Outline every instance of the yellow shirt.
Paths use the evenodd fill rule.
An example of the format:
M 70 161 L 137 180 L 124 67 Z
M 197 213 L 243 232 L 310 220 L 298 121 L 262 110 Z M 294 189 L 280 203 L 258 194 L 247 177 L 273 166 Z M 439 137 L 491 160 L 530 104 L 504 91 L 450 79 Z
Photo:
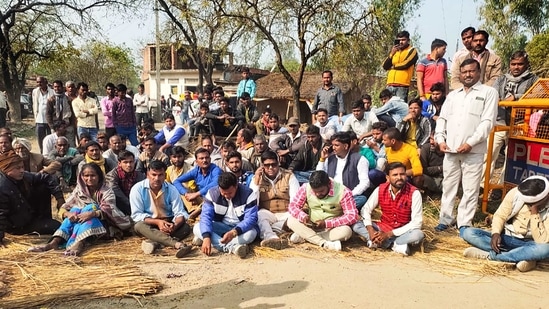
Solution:
M 401 148 L 397 151 L 392 150 L 390 147 L 386 148 L 386 152 L 387 158 L 388 163 L 399 162 L 403 163 L 406 167 L 406 169 L 412 169 L 413 176 L 418 176 L 423 174 L 423 170 L 417 149 L 409 144 L 403 143 Z

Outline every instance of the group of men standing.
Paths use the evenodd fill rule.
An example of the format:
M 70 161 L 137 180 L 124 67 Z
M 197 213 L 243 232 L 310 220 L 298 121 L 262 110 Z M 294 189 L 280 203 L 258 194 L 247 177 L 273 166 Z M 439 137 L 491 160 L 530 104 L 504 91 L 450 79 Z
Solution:
M 546 240 L 532 232 L 545 224 L 546 198 L 545 190 L 547 181 L 538 181 L 536 189 L 530 189 L 534 180 L 526 179 L 518 188 L 519 194 L 513 189 L 508 195 L 521 197 L 513 199 L 507 196 L 494 218 L 491 245 L 486 245 L 478 239 L 487 235 L 473 227 L 473 218 L 478 206 L 478 198 L 486 164 L 492 164 L 492 170 L 502 147 L 506 146 L 508 135 L 506 131 L 495 132 L 492 162 L 486 162 L 487 142 L 490 132 L 495 125 L 509 125 L 509 112 L 503 107 L 498 107 L 498 101 L 517 101 L 538 79 L 529 69 L 528 55 L 522 50 L 511 54 L 509 72 L 503 75 L 501 58 L 486 47 L 489 37 L 488 32 L 468 27 L 460 33 L 465 47 L 456 54 L 452 62 L 450 83 L 446 79 L 446 63 L 442 57 L 445 52 L 439 52 L 441 40 L 434 40 L 431 54 L 418 62 L 417 69 L 418 91 L 421 99 L 431 101 L 423 105 L 424 116 L 431 117 L 434 131 L 432 142 L 444 156 L 441 172 L 442 197 L 439 225 L 435 227 L 435 231 L 443 231 L 456 224 L 462 238 L 478 248 L 470 248 L 463 252 L 465 256 L 518 263 L 517 268 L 523 272 L 535 268 L 535 261 L 548 257 Z M 400 43 L 394 47 L 384 64 L 384 68 L 389 70 L 388 87 L 396 87 L 393 93 L 405 100 L 414 62 L 412 48 L 407 44 L 406 32 L 401 32 L 397 37 Z M 446 96 L 442 106 L 435 106 L 433 114 L 428 111 L 432 106 L 433 76 L 441 73 L 438 83 L 450 85 L 451 92 Z M 460 183 L 463 193 L 457 209 L 457 221 L 453 211 Z M 508 226 L 513 222 L 518 226 L 518 220 L 524 220 L 518 233 Z M 501 199 L 501 194 L 496 190 L 490 197 L 495 200 Z M 509 237 L 500 235 L 504 230 Z M 411 66 L 403 64 L 408 59 Z M 529 248 L 536 248 L 536 254 Z M 522 242 L 517 241 L 517 236 Z

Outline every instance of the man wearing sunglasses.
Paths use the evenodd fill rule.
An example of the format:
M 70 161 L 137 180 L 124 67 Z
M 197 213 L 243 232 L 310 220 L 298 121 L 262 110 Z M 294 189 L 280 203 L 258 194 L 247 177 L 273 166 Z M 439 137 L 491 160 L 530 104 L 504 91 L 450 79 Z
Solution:
M 262 247 L 267 247 L 279 250 L 285 248 L 288 243 L 287 239 L 280 239 L 277 233 L 282 232 L 287 220 L 289 216 L 287 209 L 291 196 L 295 196 L 299 187 L 299 183 L 293 173 L 280 167 L 280 163 L 277 154 L 270 150 L 266 150 L 261 155 L 262 166 L 258 168 L 249 187 L 254 191 L 258 192 L 258 222 Z

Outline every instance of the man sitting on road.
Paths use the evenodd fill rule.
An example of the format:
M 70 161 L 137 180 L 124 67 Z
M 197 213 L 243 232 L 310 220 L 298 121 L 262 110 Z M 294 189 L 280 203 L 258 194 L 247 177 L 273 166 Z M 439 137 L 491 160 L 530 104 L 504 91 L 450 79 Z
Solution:
M 193 231 L 195 236 L 193 240 L 193 245 L 201 246 L 201 251 L 208 256 L 212 254 L 212 246 L 219 251 L 234 254 L 242 258 L 246 257 L 248 249 L 247 245 L 254 241 L 257 235 L 258 230 L 257 223 L 257 194 L 250 189 L 238 184 L 236 176 L 229 172 L 223 172 L 219 177 L 217 181 L 218 185 L 210 189 L 206 195 L 200 222 L 194 226 Z
M 464 250 L 464 256 L 469 257 L 496 261 L 516 263 L 516 268 L 523 273 L 535 269 L 539 260 L 549 259 L 549 236 L 547 232 L 549 228 L 549 182 L 545 176 L 531 176 L 523 181 L 519 186 L 510 190 L 493 216 L 491 232 L 476 228 L 466 227 L 461 233 L 463 239 L 473 246 Z
M 146 177 L 145 173 L 136 170 L 135 158 L 132 152 L 124 150 L 118 154 L 118 164 L 116 168 L 107 173 L 105 180 L 109 187 L 112 188 L 116 198 L 116 206 L 126 215 L 131 215 L 131 210 L 129 198 L 131 188 L 137 183 L 145 179 Z
M 260 232 L 261 246 L 280 250 L 288 245 L 287 239 L 280 239 L 277 233 L 282 232 L 288 218 L 290 216 L 288 212 L 288 206 L 291 197 L 295 196 L 299 187 L 299 183 L 294 175 L 289 171 L 281 168 L 277 154 L 267 149 L 261 156 L 262 165 L 257 170 L 249 187 L 258 193 L 259 204 L 258 221 Z
M 414 187 L 408 183 L 406 173 L 406 168 L 401 162 L 390 163 L 387 167 L 387 182 L 376 188 L 370 196 L 366 204 L 362 209 L 361 213 L 363 221 L 358 223 L 353 226 L 353 230 L 365 240 L 370 248 L 375 248 L 380 247 L 385 249 L 391 247 L 393 251 L 405 255 L 409 255 L 409 245 L 415 245 L 420 243 L 425 236 L 421 230 L 423 220 L 422 215 L 422 200 L 421 193 Z M 371 216 L 374 209 L 379 206 L 382 213 L 379 223 L 373 223 Z
M 135 224 L 134 228 L 135 232 L 149 239 L 142 242 L 142 249 L 145 254 L 152 254 L 159 244 L 177 249 L 176 257 L 180 258 L 185 256 L 191 251 L 191 247 L 184 244 L 181 240 L 191 233 L 191 227 L 185 222 L 189 215 L 185 210 L 183 204 L 176 189 L 170 184 L 165 182 L 166 170 L 166 165 L 160 161 L 153 161 L 149 166 L 146 179 L 139 182 L 133 186 L 130 192 L 131 217 Z
M 358 218 L 358 212 L 353 197 L 352 192 L 342 184 L 330 179 L 327 173 L 323 171 L 316 171 L 312 173 L 308 183 L 302 185 L 295 196 L 293 196 L 289 205 L 288 210 L 291 215 L 287 221 L 288 227 L 294 232 L 289 239 L 293 243 L 299 243 L 305 240 L 329 250 L 341 251 L 341 241 L 347 241 L 352 235 L 352 231 L 350 226 L 357 222 Z M 309 211 L 303 210 L 306 204 Z
M 190 213 L 189 220 L 194 220 L 200 215 L 203 199 L 210 188 L 214 187 L 217 183 L 217 179 L 222 172 L 220 168 L 213 164 L 212 165 L 209 151 L 203 148 L 200 148 L 195 151 L 196 162 L 197 166 L 186 173 L 177 178 L 173 183 L 180 194 L 183 195 L 186 201 L 187 211 Z M 189 192 L 191 191 L 182 184 L 194 180 L 196 185 L 196 192 Z

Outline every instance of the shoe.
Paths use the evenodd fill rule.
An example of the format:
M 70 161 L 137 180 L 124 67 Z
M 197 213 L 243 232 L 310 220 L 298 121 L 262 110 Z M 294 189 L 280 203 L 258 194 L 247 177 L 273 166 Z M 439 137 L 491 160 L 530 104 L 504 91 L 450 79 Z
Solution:
M 434 229 L 436 230 L 434 231 L 441 232 L 446 230 L 450 227 L 448 225 L 444 224 L 438 224 Z
M 266 239 L 260 242 L 261 247 L 266 247 L 271 248 L 276 250 L 280 250 L 286 248 L 288 245 L 288 241 L 287 239 L 273 238 L 269 238 L 271 239 Z
M 518 270 L 521 272 L 527 272 L 532 270 L 536 268 L 537 264 L 537 262 L 535 261 L 530 261 L 522 260 L 524 261 L 519 261 L 516 265 L 517 270 Z
M 182 258 L 187 255 L 192 251 L 192 247 L 187 245 L 183 245 L 176 253 L 175 256 L 178 258 Z
M 340 251 L 342 250 L 341 243 L 340 241 L 327 241 L 321 246 L 324 248 L 330 250 L 336 251 Z
M 378 245 L 377 244 L 372 242 L 373 241 L 369 240 L 367 242 L 367 247 L 371 249 L 375 249 L 374 250 L 378 248 Z
M 203 240 L 197 236 L 194 236 L 192 242 L 190 243 L 194 246 L 195 246 L 199 247 L 202 246 Z
M 231 253 L 236 255 L 243 259 L 244 258 L 246 257 L 247 253 L 247 245 L 243 244 L 238 244 L 240 245 L 235 245 L 232 250 Z
M 403 255 L 408 256 L 409 254 L 410 253 L 408 244 L 405 244 L 399 245 L 395 243 L 394 243 L 392 247 L 392 251 Z
M 463 255 L 466 257 L 480 259 L 488 259 L 489 256 L 489 252 L 485 251 L 475 247 L 469 247 L 464 250 Z
M 141 248 L 144 253 L 149 255 L 153 253 L 156 249 L 158 244 L 150 240 L 143 240 L 141 244 Z
M 290 237 L 290 242 L 294 244 L 299 244 L 304 242 L 305 240 L 300 236 L 296 233 L 292 233 Z

